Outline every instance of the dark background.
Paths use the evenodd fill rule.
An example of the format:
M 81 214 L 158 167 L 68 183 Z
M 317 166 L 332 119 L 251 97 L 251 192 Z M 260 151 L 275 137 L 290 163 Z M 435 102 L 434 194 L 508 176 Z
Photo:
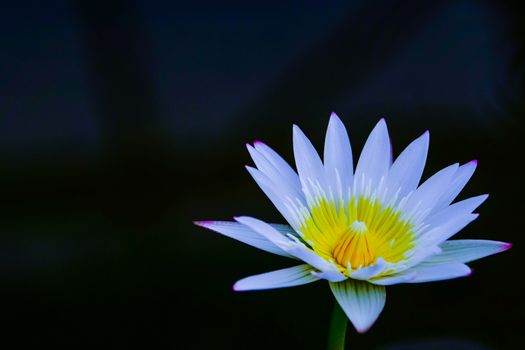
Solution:
M 270 255 L 191 225 L 197 219 L 230 219 L 235 215 L 250 215 L 274 222 L 284 221 L 242 167 L 251 162 L 243 143 L 261 138 L 292 162 L 291 123 L 298 123 L 320 149 L 331 110 L 338 112 L 350 131 L 355 157 L 378 118 L 387 117 L 395 154 L 426 129 L 431 130 L 431 146 L 425 177 L 452 162 L 479 159 L 479 168 L 461 197 L 487 193 L 492 195 L 479 210 L 481 216 L 456 237 L 503 240 L 515 243 L 509 252 L 472 263 L 473 277 L 439 283 L 389 287 L 387 304 L 377 324 L 364 336 L 349 329 L 348 349 L 519 349 L 525 346 L 521 329 L 524 314 L 522 256 L 524 204 L 523 172 L 524 92 L 524 22 L 520 1 L 311 1 L 269 2 L 117 1 L 21 1 L 0 7 L 0 311 L 2 343 L 65 348 L 112 348 L 235 349 L 322 349 L 325 345 L 333 299 L 326 283 L 264 292 L 234 293 L 230 287 L 238 278 L 292 265 L 287 259 Z

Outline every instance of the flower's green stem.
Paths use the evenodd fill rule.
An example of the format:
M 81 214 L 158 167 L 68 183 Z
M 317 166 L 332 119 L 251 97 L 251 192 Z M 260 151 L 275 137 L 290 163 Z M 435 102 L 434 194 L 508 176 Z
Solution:
M 337 302 L 336 302 L 333 310 L 330 325 L 327 350 L 343 350 L 345 347 L 345 343 L 346 331 L 348 323 L 348 319 L 346 315 Z

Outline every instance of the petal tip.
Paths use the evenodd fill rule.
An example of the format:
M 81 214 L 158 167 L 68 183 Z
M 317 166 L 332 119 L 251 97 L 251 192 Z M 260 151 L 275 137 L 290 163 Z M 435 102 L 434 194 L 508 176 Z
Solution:
M 470 163 L 475 166 L 479 165 L 478 164 L 478 160 L 476 159 L 472 160 L 471 159 Z
M 388 136 L 388 129 L 386 121 L 384 117 L 382 117 L 378 122 L 374 128 L 374 130 L 381 130 L 381 132 L 386 133 Z
M 474 270 L 471 268 L 469 268 L 469 271 L 466 275 L 466 277 L 471 277 L 473 274 Z
M 330 122 L 333 122 L 337 121 L 341 122 L 341 120 L 339 116 L 334 112 L 331 112 L 330 117 Z
M 368 332 L 371 328 L 372 325 L 371 325 L 364 327 L 361 326 L 359 327 L 355 325 L 354 326 L 356 330 L 359 334 L 364 334 Z
M 233 284 L 232 289 L 233 291 L 238 292 L 243 290 L 240 287 L 239 289 L 238 282 L 237 282 Z
M 196 220 L 191 222 L 193 223 L 193 224 L 200 227 L 207 228 L 209 227 L 207 226 L 213 223 L 213 221 L 209 220 Z
M 505 251 L 511 249 L 513 245 L 513 244 L 508 242 L 504 242 L 502 245 L 502 247 L 501 251 Z

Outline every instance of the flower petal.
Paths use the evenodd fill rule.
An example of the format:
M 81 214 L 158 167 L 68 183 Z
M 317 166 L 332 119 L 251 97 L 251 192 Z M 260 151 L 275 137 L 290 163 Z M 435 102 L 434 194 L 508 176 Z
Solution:
M 274 167 L 278 169 L 281 175 L 289 182 L 294 184 L 294 186 L 300 189 L 300 183 L 298 175 L 288 162 L 283 159 L 280 155 L 267 145 L 260 141 L 254 141 L 254 145 L 255 149 L 261 153 Z
M 296 236 L 292 236 L 284 237 L 273 227 L 263 221 L 254 218 L 243 216 L 245 217 L 236 217 L 235 220 L 242 224 L 247 226 L 256 232 L 265 237 L 277 246 L 293 256 L 305 262 L 321 272 L 317 274 L 318 277 L 326 279 L 330 281 L 340 281 L 346 278 L 337 268 L 333 263 L 330 263 L 305 246 Z
M 377 319 L 385 304 L 386 298 L 385 288 L 382 286 L 377 286 L 364 281 L 349 279 L 343 282 L 330 283 L 330 287 L 337 301 L 358 332 L 363 333 L 369 329 Z
M 450 279 L 467 276 L 471 274 L 471 269 L 466 265 L 462 263 L 432 263 L 426 261 L 404 271 L 403 274 L 408 274 L 415 273 L 414 277 L 406 281 L 408 283 L 417 283 L 430 282 Z
M 272 157 L 274 158 L 268 159 L 261 151 L 248 144 L 246 146 L 257 168 L 264 174 L 279 188 L 284 188 L 288 194 L 301 200 L 305 195 L 302 193 L 298 175 L 294 172 L 284 160 L 280 159 L 282 162 L 277 161 L 278 158 Z
M 262 250 L 275 254 L 296 259 L 295 257 L 280 248 L 265 237 L 246 226 L 237 222 L 223 221 L 196 221 L 195 224 L 205 228 L 222 234 L 226 236 Z M 283 235 L 287 235 L 292 229 L 284 225 L 271 225 Z
M 454 175 L 450 184 L 445 190 L 445 191 L 436 204 L 433 211 L 436 212 L 442 209 L 451 203 L 457 196 L 465 186 L 468 182 L 472 176 L 477 166 L 477 162 L 478 161 L 474 160 L 459 167 Z
M 266 175 L 260 171 L 247 165 L 246 168 L 252 177 L 281 214 L 292 227 L 297 230 L 300 228 L 300 222 L 299 211 L 292 207 L 291 204 L 298 205 L 302 205 L 302 201 L 297 202 L 297 198 L 294 192 L 290 192 L 290 189 L 285 187 L 286 186 L 279 185 L 274 182 Z M 295 199 L 297 203 L 293 203 Z
M 310 185 L 310 181 L 315 183 L 319 182 L 324 190 L 325 189 L 325 184 L 324 167 L 318 154 L 314 147 L 298 126 L 294 125 L 293 128 L 293 146 L 296 165 L 302 186 L 308 188 Z
M 324 164 L 327 182 L 333 192 L 338 194 L 338 197 L 343 200 L 347 200 L 348 189 L 352 186 L 353 180 L 353 157 L 349 138 L 345 126 L 336 114 L 332 113 L 329 123 L 324 146 Z
M 456 262 L 450 263 L 437 263 L 424 261 L 426 262 L 418 264 L 399 273 L 373 280 L 369 281 L 377 285 L 391 285 L 405 283 L 419 283 L 437 281 L 451 279 L 466 276 L 471 274 L 471 269 L 465 264 Z
M 312 267 L 306 264 L 301 264 L 301 265 L 265 273 L 244 278 L 236 282 L 232 288 L 236 291 L 243 291 L 256 290 L 280 288 L 296 286 L 306 284 L 316 281 L 320 279 L 312 274 L 314 271 Z
M 408 273 L 403 272 L 398 274 L 394 274 L 389 276 L 371 280 L 369 282 L 374 284 L 384 286 L 406 283 L 413 279 L 416 275 L 416 273 L 412 271 Z
M 321 271 L 313 273 L 318 277 L 333 282 L 337 282 L 345 280 L 347 277 L 343 274 L 342 274 L 334 263 L 330 263 L 318 255 L 313 251 L 300 242 L 295 242 L 297 243 L 293 245 L 287 250 L 290 254 L 314 267 Z
M 368 138 L 364 146 L 358 161 L 355 174 L 354 181 L 356 185 L 356 191 L 360 193 L 364 193 L 366 186 L 371 186 L 372 189 L 377 187 L 382 177 L 385 177 L 391 164 L 391 145 L 385 120 L 381 119 L 374 128 Z
M 442 250 L 441 253 L 431 257 L 424 262 L 431 263 L 445 263 L 458 262 L 465 263 L 505 251 L 511 248 L 512 244 L 503 242 L 487 240 L 452 240 L 443 242 L 440 246 Z
M 265 222 L 261 220 L 250 217 L 244 216 L 239 217 L 234 217 L 235 220 L 241 224 L 246 226 L 257 233 L 264 237 L 282 249 L 288 252 L 290 245 L 292 242 L 289 238 L 282 235 L 273 227 Z
M 380 257 L 376 261 L 374 265 L 359 268 L 351 272 L 350 275 L 351 278 L 361 280 L 368 280 L 376 276 L 383 271 L 384 271 L 388 264 L 384 259 Z
M 402 198 L 416 189 L 421 179 L 427 156 L 429 144 L 429 134 L 428 131 L 422 135 L 407 146 L 404 151 L 400 154 L 394 162 L 388 173 L 387 188 L 389 189 L 389 193 L 392 197 L 399 189 L 398 198 Z
M 437 226 L 441 225 L 452 218 L 462 215 L 470 214 L 488 198 L 488 195 L 480 195 L 463 200 L 455 203 L 428 217 L 425 222 L 431 226 Z
M 479 214 L 464 214 L 462 215 L 457 215 L 445 222 L 441 225 L 423 233 L 419 237 L 415 238 L 421 243 L 423 247 L 429 247 L 438 245 L 442 243 L 454 235 L 479 216 Z
M 422 220 L 434 207 L 442 195 L 443 191 L 445 191 L 458 167 L 458 164 L 453 164 L 437 172 L 423 183 L 408 199 L 403 209 L 407 216 L 414 218 L 413 222 Z

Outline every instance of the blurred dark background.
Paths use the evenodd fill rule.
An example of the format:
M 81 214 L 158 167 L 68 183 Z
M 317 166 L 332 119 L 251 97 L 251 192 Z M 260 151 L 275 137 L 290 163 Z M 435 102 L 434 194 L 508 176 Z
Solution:
M 387 305 L 377 324 L 364 336 L 349 330 L 348 349 L 522 349 L 525 345 L 520 329 L 524 314 L 522 264 L 524 196 L 523 176 L 524 88 L 524 18 L 520 1 L 292 1 L 288 2 L 100 1 L 62 1 L 34 2 L 24 0 L 1 5 L 0 18 L 0 236 L 0 310 L 2 342 L 15 341 L 16 347 L 51 344 L 60 348 L 112 348 L 235 349 L 322 349 L 325 345 L 333 299 L 326 283 L 266 292 L 234 293 L 230 287 L 238 278 L 292 265 L 287 259 L 270 255 L 191 225 L 195 219 L 230 219 L 235 215 L 251 215 L 273 222 L 284 221 L 242 167 L 251 163 L 243 143 L 263 139 L 292 162 L 291 123 L 298 123 L 320 149 L 330 112 L 335 110 L 348 126 L 356 157 L 374 123 L 386 116 L 396 153 L 427 128 L 431 130 L 431 147 L 425 176 L 453 162 L 479 159 L 479 168 L 461 197 L 490 192 L 491 197 L 479 210 L 481 216 L 456 237 L 513 241 L 512 251 L 473 263 L 473 277 L 439 283 L 394 286 L 388 290 Z

